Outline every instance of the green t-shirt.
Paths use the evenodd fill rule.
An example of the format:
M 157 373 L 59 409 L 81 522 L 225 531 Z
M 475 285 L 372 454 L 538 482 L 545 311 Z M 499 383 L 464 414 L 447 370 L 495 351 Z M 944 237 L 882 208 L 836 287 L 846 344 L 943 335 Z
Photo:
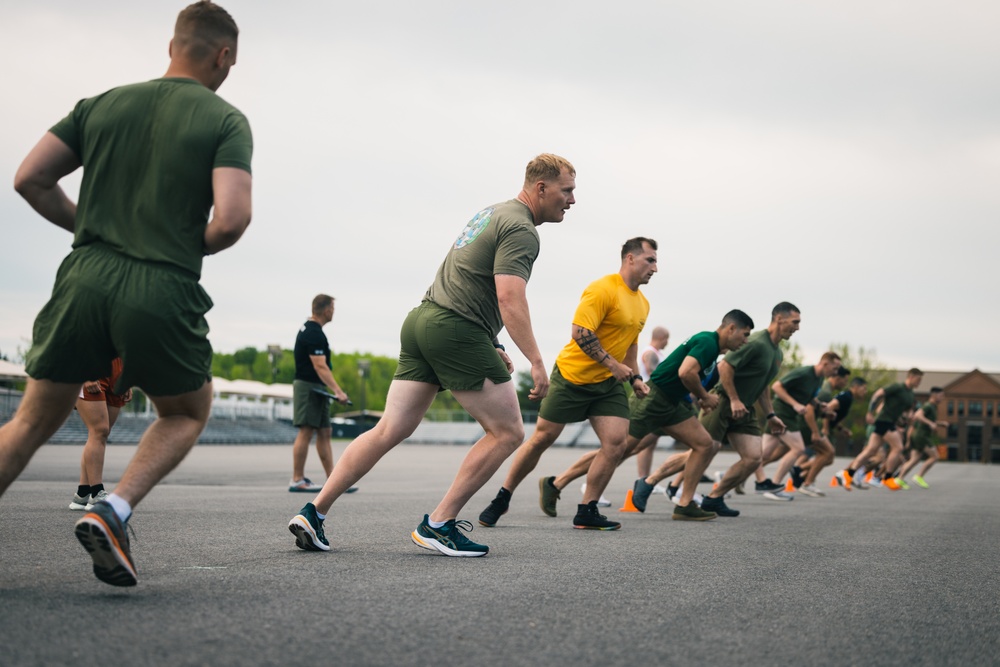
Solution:
M 810 365 L 794 368 L 779 379 L 784 389 L 798 402 L 805 405 L 809 404 L 816 395 L 823 383 L 823 378 L 816 375 L 814 367 Z M 779 418 L 792 417 L 798 416 L 793 407 L 775 395 L 773 401 L 774 410 Z
M 749 407 L 756 402 L 779 371 L 783 358 L 783 354 L 779 346 L 771 342 L 769 330 L 765 329 L 752 334 L 744 345 L 737 350 L 728 352 L 723 359 L 735 369 L 734 383 L 740 401 Z
M 204 231 L 213 202 L 212 170 L 219 167 L 232 167 L 251 172 L 252 136 L 246 117 L 215 93 L 193 79 L 169 78 L 123 86 L 79 102 L 69 115 L 49 130 L 74 151 L 84 168 L 75 222 L 74 248 L 101 242 L 134 259 L 173 265 L 199 277 L 204 253 Z
M 540 250 L 540 242 L 530 209 L 518 200 L 510 200 L 484 209 L 475 215 L 463 230 L 447 254 L 423 300 L 432 302 L 482 326 L 492 337 L 497 335 L 503 326 L 497 298 L 495 275 L 513 275 L 528 280 Z
M 680 368 L 684 360 L 688 357 L 692 357 L 700 364 L 699 379 L 703 381 L 711 374 L 714 369 L 720 350 L 718 333 L 714 331 L 705 331 L 693 335 L 667 356 L 654 370 L 649 380 L 655 384 L 672 400 L 679 401 L 690 392 L 683 384 L 678 374 Z
M 876 421 L 888 421 L 893 423 L 897 422 L 902 415 L 913 407 L 916 399 L 914 392 L 903 383 L 895 383 L 885 387 L 884 392 L 884 400 L 881 409 L 876 417 Z
M 937 422 L 938 418 L 937 406 L 933 403 L 929 401 L 921 405 L 921 410 L 926 418 L 933 422 Z M 932 429 L 922 421 L 916 421 L 914 427 L 914 433 L 918 436 L 930 437 L 932 434 Z

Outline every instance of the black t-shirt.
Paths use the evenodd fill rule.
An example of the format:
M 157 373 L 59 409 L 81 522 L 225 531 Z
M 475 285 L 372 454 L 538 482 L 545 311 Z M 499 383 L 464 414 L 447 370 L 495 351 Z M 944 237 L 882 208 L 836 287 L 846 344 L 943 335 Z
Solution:
M 846 417 L 852 405 L 853 399 L 853 394 L 848 390 L 843 390 L 834 397 L 838 404 L 835 416 L 830 420 L 831 426 L 836 425 Z
M 331 367 L 330 360 L 331 353 L 327 338 L 323 332 L 320 324 L 312 320 L 308 320 L 300 329 L 297 335 L 294 349 L 295 371 L 294 379 L 317 383 L 322 383 L 311 361 L 310 356 L 321 355 L 325 356 L 327 368 Z

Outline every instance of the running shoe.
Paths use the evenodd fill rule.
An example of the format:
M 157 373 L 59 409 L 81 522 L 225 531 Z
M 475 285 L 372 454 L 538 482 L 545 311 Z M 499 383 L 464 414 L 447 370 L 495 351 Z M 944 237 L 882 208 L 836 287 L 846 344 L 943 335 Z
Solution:
M 654 489 L 653 485 L 647 483 L 645 479 L 639 478 L 634 483 L 633 490 L 632 501 L 635 506 L 640 512 L 644 512 L 646 508 L 648 499 Z
M 453 519 L 448 521 L 441 528 L 433 528 L 428 525 L 429 518 L 426 514 L 418 526 L 411 534 L 411 540 L 419 547 L 430 550 L 435 550 L 446 556 L 459 557 L 478 557 L 486 555 L 489 550 L 488 546 L 473 542 L 467 538 L 463 532 L 471 532 L 473 528 L 472 524 L 466 520 L 457 521 Z
M 794 496 L 786 491 L 782 491 L 766 492 L 762 494 L 763 497 L 770 500 L 781 501 L 790 501 L 794 500 Z
M 74 492 L 73 498 L 68 507 L 70 510 L 79 511 L 89 510 L 93 505 L 89 502 L 89 495 L 82 497 L 75 493 Z
M 708 496 L 703 499 L 700 509 L 710 512 L 714 512 L 716 515 L 726 517 L 735 517 L 739 516 L 740 512 L 727 506 L 725 502 L 724 498 L 715 498 Z
M 560 492 L 553 485 L 556 476 L 542 477 L 539 481 L 539 501 L 542 511 L 548 516 L 553 517 L 557 517 L 556 506 L 557 502 L 560 498 Z
M 609 500 L 602 494 L 597 502 L 599 507 L 611 507 L 611 501 Z M 584 481 L 581 486 L 581 495 L 584 496 L 585 495 L 587 486 L 586 481 Z
M 491 527 L 495 526 L 500 517 L 508 511 L 511 493 L 504 488 L 501 488 L 496 497 L 492 500 L 490 504 L 479 516 L 479 524 L 485 527 Z
M 834 479 L 836 483 L 847 491 L 852 491 L 852 477 L 847 470 L 842 470 L 834 475 Z
M 699 493 L 695 493 L 692 498 L 692 502 L 696 505 L 700 507 L 704 499 L 703 495 Z M 670 499 L 675 505 L 679 505 L 681 498 L 681 493 L 679 489 L 678 492 Z
M 667 488 L 662 485 L 658 484 L 653 487 L 652 493 L 655 494 L 667 495 Z
M 667 496 L 671 501 L 675 498 L 679 491 L 679 486 L 675 487 L 668 484 L 667 487 Z
M 896 492 L 902 488 L 894 478 L 888 477 L 882 480 L 882 486 Z
M 738 495 L 745 495 L 745 481 L 741 481 L 734 489 L 735 493 Z
M 854 488 L 862 490 L 866 490 L 870 489 L 869 483 L 865 482 L 863 475 L 856 475 L 852 477 L 851 485 Z
M 921 487 L 925 489 L 929 489 L 929 485 L 920 475 L 914 475 L 913 480 L 915 482 Z
M 80 543 L 92 557 L 94 574 L 100 580 L 114 586 L 135 586 L 137 582 L 136 569 L 130 553 L 130 542 L 126 526 L 118 517 L 113 508 L 107 501 L 100 501 L 92 506 L 90 510 L 75 523 L 75 534 Z
M 288 525 L 289 530 L 296 537 L 296 546 L 303 550 L 314 551 L 329 551 L 330 547 L 323 528 L 324 520 L 318 518 L 315 506 L 311 503 L 307 503 L 296 516 L 291 519 Z
M 869 481 L 870 486 L 874 488 L 876 487 L 880 487 L 884 486 L 882 480 L 876 476 L 872 476 Z
M 805 479 L 802 474 L 802 469 L 798 466 L 793 466 L 790 471 L 790 475 L 792 483 L 795 489 L 799 489 L 804 483 Z
M 824 492 L 814 485 L 808 485 L 802 484 L 798 489 L 798 491 L 808 496 L 813 497 L 825 497 L 826 494 Z
M 755 482 L 755 492 L 760 493 L 775 492 L 784 490 L 784 485 L 775 484 L 769 478 L 761 482 Z
M 692 501 L 686 506 L 677 505 L 674 509 L 672 516 L 672 520 L 693 521 L 705 521 L 715 519 L 718 515 L 713 511 L 708 511 L 704 510 Z
M 303 479 L 290 481 L 288 492 L 316 493 L 320 491 L 323 486 L 315 484 L 308 478 L 301 478 Z
M 101 489 L 97 494 L 91 494 L 88 501 L 87 509 L 91 509 L 93 505 L 99 502 L 107 499 L 109 495 L 105 489 Z
M 904 490 L 909 490 L 909 485 L 903 477 L 898 477 L 893 480 L 899 485 L 899 487 Z
M 573 521 L 573 527 L 577 529 L 600 530 L 604 531 L 617 530 L 622 526 L 619 522 L 612 521 L 598 512 L 598 506 L 596 501 L 589 502 L 591 503 L 578 505 L 578 511 Z

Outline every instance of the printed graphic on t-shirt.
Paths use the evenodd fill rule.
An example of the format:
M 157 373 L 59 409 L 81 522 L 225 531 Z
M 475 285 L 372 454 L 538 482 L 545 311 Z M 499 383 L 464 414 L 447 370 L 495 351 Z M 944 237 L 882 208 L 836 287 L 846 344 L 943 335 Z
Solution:
M 455 249 L 463 247 L 472 243 L 486 228 L 490 222 L 492 214 L 496 208 L 491 207 L 482 210 L 473 217 L 466 226 L 454 244 Z

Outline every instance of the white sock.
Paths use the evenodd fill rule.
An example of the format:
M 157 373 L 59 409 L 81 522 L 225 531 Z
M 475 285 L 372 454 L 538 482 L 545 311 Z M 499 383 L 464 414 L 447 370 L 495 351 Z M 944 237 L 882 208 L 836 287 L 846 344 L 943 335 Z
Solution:
M 127 521 L 131 515 L 132 509 L 129 503 L 116 494 L 113 493 L 108 496 L 106 500 L 113 508 L 117 516 L 123 523 Z
M 433 528 L 437 529 L 443 527 L 448 521 L 437 521 L 431 520 L 428 516 L 428 525 Z
M 322 514 L 317 511 L 316 510 L 316 515 L 318 519 L 322 521 L 325 520 L 326 516 L 325 514 Z

